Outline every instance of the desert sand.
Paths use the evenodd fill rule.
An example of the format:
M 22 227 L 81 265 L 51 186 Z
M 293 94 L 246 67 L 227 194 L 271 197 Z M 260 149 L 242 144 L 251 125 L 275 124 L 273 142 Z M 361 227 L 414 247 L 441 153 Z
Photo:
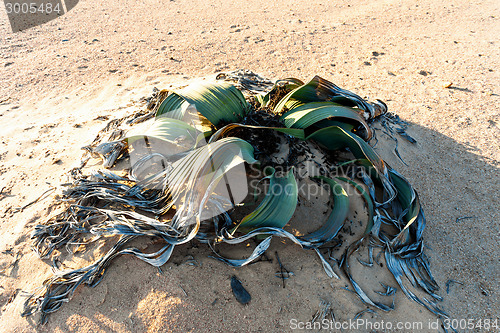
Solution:
M 366 98 L 384 100 L 392 111 L 411 124 L 408 131 L 418 142 L 415 146 L 400 139 L 399 151 L 407 166 L 394 155 L 392 141 L 382 136 L 377 151 L 388 163 L 406 177 L 418 192 L 428 220 L 424 235 L 433 274 L 441 288 L 442 308 L 455 319 L 499 319 L 500 236 L 499 232 L 500 94 L 500 7 L 497 1 L 381 1 L 219 1 L 98 1 L 82 0 L 75 8 L 56 20 L 23 32 L 12 33 L 5 12 L 0 9 L 0 125 L 0 270 L 0 327 L 2 332 L 191 332 L 290 331 L 290 320 L 310 321 L 323 300 L 331 303 L 337 320 L 348 320 L 367 307 L 353 294 L 343 289 L 349 281 L 328 279 L 314 253 L 275 239 L 268 254 L 272 258 L 277 250 L 284 266 L 295 274 L 282 289 L 281 280 L 275 277 L 278 262 L 259 262 L 236 270 L 208 257 L 210 251 L 206 246 L 193 243 L 178 248 L 160 275 L 157 269 L 129 256 L 115 260 L 103 281 L 94 289 L 81 287 L 70 302 L 53 314 L 45 326 L 38 325 L 36 317 L 21 318 L 23 291 L 31 291 L 51 275 L 50 262 L 42 262 L 32 250 L 29 235 L 34 225 L 41 223 L 60 208 L 55 202 L 56 191 L 21 211 L 16 209 L 39 197 L 43 192 L 66 181 L 66 172 L 80 163 L 81 147 L 90 143 L 106 123 L 101 116 L 111 119 L 136 110 L 142 97 L 149 95 L 154 87 L 162 89 L 184 84 L 192 79 L 244 67 L 269 78 L 296 77 L 306 81 L 317 74 Z M 423 332 L 436 332 L 426 326 L 435 316 L 397 291 L 394 312 L 365 313 L 362 317 L 394 322 L 424 322 Z M 235 273 L 253 297 L 249 306 L 239 304 L 231 293 L 230 278 Z M 452 284 L 447 294 L 445 284 L 450 278 L 464 284 Z M 367 269 L 364 280 L 376 279 L 376 273 Z M 193 255 L 198 265 L 185 264 Z

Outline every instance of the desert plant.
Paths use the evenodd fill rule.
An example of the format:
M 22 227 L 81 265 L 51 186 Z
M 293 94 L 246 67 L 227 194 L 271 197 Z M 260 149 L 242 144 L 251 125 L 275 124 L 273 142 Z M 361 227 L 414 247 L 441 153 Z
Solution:
M 234 266 L 246 265 L 261 256 L 268 248 L 273 237 L 285 237 L 304 248 L 315 250 L 329 277 L 337 276 L 329 260 L 321 254 L 320 247 L 333 242 L 345 224 L 349 208 L 349 189 L 361 196 L 366 203 L 368 218 L 364 233 L 358 240 L 348 246 L 338 264 L 362 301 L 371 306 L 388 311 L 392 306 L 373 301 L 354 280 L 349 268 L 349 256 L 369 240 L 384 249 L 387 266 L 406 295 L 440 316 L 446 315 L 434 302 L 440 298 L 436 293 L 437 285 L 431 275 L 428 262 L 423 252 L 423 234 L 425 219 L 417 194 L 406 179 L 383 161 L 368 142 L 373 136 L 372 122 L 378 117 L 385 117 L 388 108 L 381 100 L 372 103 L 319 77 L 315 77 L 307 83 L 294 79 L 279 80 L 273 85 L 252 89 L 252 79 L 235 86 L 226 82 L 204 82 L 166 93 L 153 109 L 155 117 L 149 129 L 89 148 L 92 154 L 102 156 L 105 169 L 136 154 L 136 158 L 127 175 L 102 169 L 86 175 L 78 173 L 71 184 L 65 185 L 64 200 L 69 202 L 67 209 L 35 228 L 32 236 L 40 257 L 50 257 L 55 250 L 72 243 L 102 239 L 114 243 L 109 252 L 90 266 L 75 270 L 56 273 L 25 301 L 24 317 L 40 310 L 43 321 L 69 299 L 80 284 L 95 286 L 102 278 L 112 259 L 121 254 L 131 254 L 159 268 L 167 262 L 175 246 L 196 239 L 214 246 L 219 243 L 237 244 L 254 237 L 260 242 L 247 259 L 227 259 L 215 252 L 215 258 Z M 296 209 L 299 189 L 296 183 L 305 180 L 330 188 L 333 206 L 323 225 L 311 234 L 297 235 L 286 229 Z M 231 184 L 231 173 L 243 166 L 244 177 L 252 170 L 261 170 L 259 184 L 268 183 L 268 189 L 253 212 L 237 217 L 243 199 Z M 134 239 L 143 236 L 157 237 L 166 245 L 156 253 L 144 253 L 128 245 Z M 314 154 L 320 154 L 330 162 L 320 165 L 320 174 L 299 175 L 298 171 L 309 160 L 314 160 Z M 417 297 L 411 287 L 420 289 L 431 295 L 432 300 Z M 342 174 L 332 172 L 332 168 L 343 170 Z M 283 191 L 273 191 L 277 187 Z

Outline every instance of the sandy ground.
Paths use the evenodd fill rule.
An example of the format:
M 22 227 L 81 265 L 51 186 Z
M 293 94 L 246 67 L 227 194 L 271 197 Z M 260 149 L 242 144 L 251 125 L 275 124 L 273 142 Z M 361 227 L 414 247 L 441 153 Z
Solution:
M 38 326 L 35 318 L 24 319 L 19 316 L 24 299 L 18 290 L 32 290 L 51 274 L 49 263 L 40 261 L 30 249 L 29 232 L 56 210 L 53 195 L 21 211 L 15 210 L 66 179 L 64 174 L 80 161 L 81 147 L 92 140 L 105 123 L 97 116 L 115 117 L 135 110 L 132 102 L 148 94 L 153 87 L 166 88 L 192 78 L 244 67 L 271 78 L 296 77 L 306 80 L 317 74 L 363 96 L 385 100 L 391 110 L 412 124 L 408 132 L 419 141 L 416 146 L 400 141 L 400 153 L 408 165 L 402 164 L 393 154 L 390 140 L 377 148 L 383 158 L 410 180 L 420 195 L 428 221 L 425 234 L 431 266 L 445 299 L 441 306 L 454 318 L 480 320 L 499 318 L 499 240 L 500 164 L 499 131 L 500 6 L 497 1 L 421 1 L 416 6 L 413 1 L 259 1 L 150 0 L 121 2 L 82 0 L 71 12 L 40 27 L 12 34 L 5 12 L 0 9 L 0 119 L 1 123 L 0 142 L 0 269 L 7 267 L 21 253 L 17 264 L 0 273 L 0 326 L 4 332 L 31 332 L 256 331 L 288 331 L 290 320 L 309 321 L 323 300 L 331 302 L 338 320 L 347 320 L 366 307 L 352 294 L 342 289 L 348 281 L 328 279 L 314 253 L 275 240 L 270 251 L 271 258 L 277 249 L 284 265 L 295 274 L 282 289 L 280 280 L 274 276 L 278 268 L 276 260 L 234 269 L 207 257 L 211 251 L 202 245 L 179 247 L 161 276 L 155 268 L 130 257 L 117 258 L 102 283 L 94 289 L 84 287 L 43 326 Z M 426 325 L 436 317 L 398 292 L 395 312 L 363 315 L 376 321 L 423 321 L 425 332 L 435 332 Z M 239 305 L 231 294 L 229 280 L 236 273 L 254 298 L 248 306 Z M 449 278 L 464 283 L 452 285 L 448 295 L 443 287 Z M 183 264 L 193 255 L 201 266 Z M 377 274 L 366 271 L 366 282 Z

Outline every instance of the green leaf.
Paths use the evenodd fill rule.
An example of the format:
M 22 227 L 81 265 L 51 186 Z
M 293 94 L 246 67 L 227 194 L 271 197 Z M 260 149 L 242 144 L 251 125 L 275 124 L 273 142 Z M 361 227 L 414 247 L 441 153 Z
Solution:
M 381 183 L 387 195 L 387 199 L 382 203 L 376 205 L 381 205 L 392 201 L 396 195 L 396 192 L 394 186 L 389 178 L 388 169 L 385 163 L 370 145 L 355 134 L 348 132 L 337 126 L 333 126 L 319 130 L 306 137 L 307 140 L 311 139 L 316 141 L 324 147 L 330 150 L 336 150 L 344 148 L 348 148 L 355 157 L 360 160 L 358 163 L 364 166 L 371 176 L 371 178 Z
M 306 137 L 307 140 L 314 140 L 316 141 L 329 150 L 336 150 L 348 147 L 357 159 L 367 159 L 381 174 L 386 174 L 386 167 L 384 162 L 369 144 L 360 138 L 355 133 L 350 133 L 337 126 L 334 126 L 321 129 Z
M 364 119 L 356 109 L 339 105 L 331 102 L 310 102 L 294 108 L 281 116 L 286 127 L 298 128 L 305 129 L 327 119 L 340 121 L 355 125 L 355 127 L 362 127 L 364 130 L 364 139 L 369 140 L 372 135 L 372 131 Z
M 255 95 L 256 102 L 257 101 L 260 105 L 262 107 L 266 107 L 269 103 L 270 99 L 270 95 L 269 92 L 265 94 L 261 94 Z
M 285 177 L 276 177 L 275 170 L 271 168 L 272 170 L 269 176 L 269 189 L 259 206 L 251 213 L 243 218 L 239 225 L 233 229 L 233 233 L 236 230 L 246 232 L 261 227 L 272 227 L 283 228 L 289 221 L 293 215 L 297 206 L 298 194 L 298 189 L 292 168 Z
M 406 247 L 414 243 L 421 243 L 422 235 L 425 225 L 425 220 L 418 196 L 414 189 L 405 178 L 394 170 L 390 169 L 389 172 L 390 178 L 394 185 L 397 191 L 396 201 L 400 204 L 398 205 L 393 204 L 393 208 L 394 214 L 400 214 L 397 221 L 400 221 L 404 227 L 398 235 L 392 240 L 391 245 L 396 248 L 401 247 Z
M 192 151 L 188 155 L 173 163 L 172 170 L 168 172 L 167 182 L 169 190 L 173 193 L 174 198 L 180 197 L 181 193 L 197 191 L 205 196 L 205 191 L 214 186 L 214 182 L 219 180 L 233 167 L 244 162 L 251 164 L 258 162 L 253 156 L 254 148 L 247 142 L 239 138 L 231 137 L 229 138 L 224 138 L 216 142 L 205 145 Z
M 338 233 L 343 226 L 349 210 L 349 198 L 346 192 L 339 183 L 332 179 L 323 176 L 313 177 L 319 179 L 329 185 L 333 198 L 333 208 L 327 220 L 323 226 L 316 231 L 298 238 L 307 241 L 308 241 L 319 246 L 332 240 Z
M 216 127 L 223 123 L 239 122 L 243 118 L 249 109 L 249 105 L 240 91 L 235 87 L 228 83 L 215 83 L 199 82 L 190 85 L 184 88 L 173 92 L 163 101 L 158 110 L 156 116 L 166 115 L 172 118 L 181 119 L 184 114 L 187 105 L 194 105 L 199 113 L 209 120 Z
M 170 118 L 181 120 L 183 119 L 187 109 L 189 106 L 189 102 L 187 101 L 178 94 L 174 92 L 171 92 L 160 105 L 156 113 L 156 117 L 163 116 Z
M 339 127 L 343 129 L 347 132 L 354 132 L 355 128 L 353 124 L 345 122 L 327 119 L 325 119 L 316 124 L 318 126 L 315 126 L 316 130 L 323 128 L 335 126 Z
M 172 155 L 184 152 L 190 150 L 196 146 L 197 142 L 198 131 L 193 127 L 182 121 L 175 119 L 163 117 L 156 119 L 147 130 L 135 130 L 131 131 L 126 138 L 117 141 L 100 143 L 97 147 L 92 149 L 92 153 L 99 155 L 104 161 L 103 166 L 106 168 L 113 166 L 118 157 L 130 146 L 133 146 L 140 151 L 147 147 L 147 151 L 151 152 L 151 150 L 159 149 L 162 154 L 168 156 L 164 153 L 168 151 L 168 155 Z M 155 139 L 160 141 L 159 145 L 150 146 L 150 139 Z M 140 145 L 142 142 L 142 148 Z
M 169 143 L 176 144 L 179 140 L 185 138 L 195 142 L 199 132 L 193 127 L 186 123 L 180 120 L 165 117 L 155 118 L 155 120 L 147 130 L 140 134 L 136 131 L 131 132 L 126 139 L 128 144 L 130 144 L 145 137 L 158 139 Z
M 338 179 L 349 184 L 355 188 L 362 196 L 364 200 L 367 205 L 368 215 L 368 221 L 367 225 L 365 229 L 364 236 L 369 234 L 373 227 L 374 223 L 374 217 L 375 213 L 374 206 L 373 202 L 369 194 L 361 185 L 354 181 L 348 178 L 342 177 L 335 177 Z
M 356 106 L 359 108 L 359 112 L 368 120 L 386 112 L 388 107 L 382 102 L 378 101 L 374 103 L 369 103 L 356 94 L 341 88 L 329 81 L 316 75 L 311 81 L 291 91 L 283 98 L 279 102 L 274 109 L 274 113 L 281 114 L 285 109 L 290 110 L 306 103 L 327 101 L 351 107 Z

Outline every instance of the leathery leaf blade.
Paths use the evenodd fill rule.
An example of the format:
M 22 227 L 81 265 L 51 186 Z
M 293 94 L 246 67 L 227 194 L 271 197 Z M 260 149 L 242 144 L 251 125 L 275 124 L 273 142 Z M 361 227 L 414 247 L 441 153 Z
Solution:
M 269 188 L 263 200 L 254 211 L 243 218 L 235 230 L 246 232 L 261 227 L 272 227 L 283 228 L 289 221 L 293 215 L 297 206 L 298 194 L 298 187 L 292 170 L 291 169 L 285 177 L 277 177 L 273 168 L 269 179 Z
M 307 235 L 300 237 L 300 239 L 310 242 L 314 244 L 321 245 L 332 240 L 338 233 L 344 224 L 346 218 L 349 210 L 349 198 L 346 192 L 339 183 L 332 179 L 323 176 L 315 177 L 315 178 L 319 179 L 328 185 L 332 194 L 334 203 L 333 204 L 333 208 L 325 224 L 319 229 Z
M 368 192 L 359 184 L 352 180 L 348 178 L 342 177 L 335 177 L 338 179 L 349 184 L 354 187 L 363 198 L 367 206 L 368 216 L 368 220 L 367 225 L 365 229 L 364 236 L 368 235 L 371 231 L 373 227 L 374 223 L 374 216 L 375 214 L 374 209 L 374 205 L 370 196 Z
M 179 109 L 185 102 L 196 107 L 197 111 L 216 127 L 222 123 L 238 122 L 242 119 L 249 109 L 249 105 L 240 91 L 231 84 L 227 83 L 196 82 L 183 89 L 174 91 L 163 101 L 158 110 L 156 115 L 157 117 Z
M 391 245 L 404 253 L 412 251 L 406 247 L 412 244 L 418 244 L 421 242 L 423 231 L 425 227 L 425 220 L 418 196 L 412 187 L 404 177 L 394 170 L 390 169 L 389 172 L 390 177 L 397 191 L 397 201 L 392 203 L 392 207 L 395 214 L 399 214 L 398 220 L 401 224 L 402 230 L 392 241 Z
M 171 118 L 163 117 L 155 119 L 150 128 L 149 128 L 143 133 L 131 132 L 127 139 L 128 144 L 130 144 L 145 137 L 153 138 L 165 141 L 170 143 L 175 144 L 181 139 L 189 139 L 195 142 L 198 135 L 198 133 L 196 129 L 183 121 Z
M 356 109 L 340 105 L 330 102 L 314 102 L 304 104 L 293 109 L 281 116 L 286 127 L 306 129 L 311 126 L 328 119 L 333 120 L 337 120 L 349 123 L 355 124 L 355 127 L 362 127 L 364 131 L 364 139 L 369 140 L 372 135 L 372 131 L 364 119 Z
M 321 129 L 307 136 L 307 140 L 313 139 L 329 150 L 336 150 L 348 147 L 357 159 L 367 159 L 379 172 L 383 172 L 386 168 L 383 161 L 373 149 L 370 145 L 353 133 L 346 132 L 345 130 L 337 126 L 333 126 Z
M 193 218 L 198 224 L 206 204 L 213 192 L 218 182 L 234 167 L 245 162 L 250 164 L 258 162 L 253 158 L 253 147 L 248 143 L 241 139 L 232 137 L 222 139 L 216 142 L 208 144 L 194 150 L 186 156 L 172 164 L 172 169 L 167 172 L 166 186 L 172 195 L 172 200 L 175 204 L 177 208 L 174 218 L 174 227 L 179 228 L 183 228 L 193 222 Z
M 356 106 L 359 108 L 360 112 L 364 116 L 366 120 L 371 119 L 383 113 L 387 112 L 387 106 L 378 100 L 374 103 L 370 103 L 354 93 L 336 86 L 335 84 L 318 76 L 316 76 L 307 83 L 293 90 L 280 100 L 274 109 L 274 112 L 279 114 L 285 109 L 290 110 L 306 103 L 328 101 L 351 107 Z

